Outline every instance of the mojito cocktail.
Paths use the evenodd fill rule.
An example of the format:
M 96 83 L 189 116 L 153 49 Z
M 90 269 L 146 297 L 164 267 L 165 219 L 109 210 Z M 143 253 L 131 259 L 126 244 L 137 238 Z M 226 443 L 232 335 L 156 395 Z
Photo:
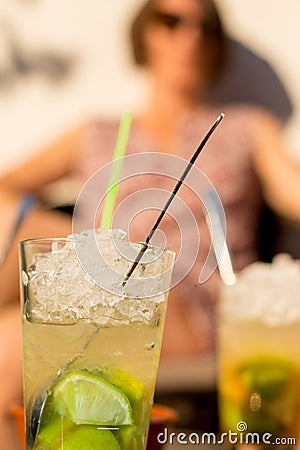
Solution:
M 23 322 L 24 380 L 24 397 L 26 413 L 26 432 L 27 450 L 85 450 L 145 450 L 152 403 L 160 352 L 173 255 L 171 251 L 150 247 L 146 252 L 152 261 L 140 264 L 133 276 L 143 280 L 141 286 L 130 285 L 120 288 L 118 293 L 115 286 L 110 292 L 98 285 L 83 268 L 77 257 L 73 237 L 65 240 L 32 240 L 21 243 L 21 251 Z M 95 232 L 97 243 L 105 258 L 106 263 L 118 273 L 126 274 L 133 261 L 124 258 L 124 251 L 132 245 L 123 239 L 122 234 L 100 231 Z M 85 245 L 85 236 L 80 238 L 80 245 Z M 99 269 L 107 276 L 103 264 Z M 157 289 L 151 283 L 154 278 Z M 122 253 L 116 243 L 122 247 Z
M 300 329 L 300 265 L 285 255 L 279 255 L 272 264 L 255 263 L 249 266 L 240 273 L 234 286 L 222 286 L 219 325 L 219 347 L 218 351 L 219 369 L 219 397 L 221 429 L 225 432 L 232 431 L 237 433 L 238 422 L 244 423 L 244 432 L 255 433 L 260 437 L 265 433 L 270 434 L 271 444 L 277 438 L 284 438 L 276 444 L 279 449 L 280 443 L 293 444 L 299 435 L 300 419 L 300 355 L 299 351 Z

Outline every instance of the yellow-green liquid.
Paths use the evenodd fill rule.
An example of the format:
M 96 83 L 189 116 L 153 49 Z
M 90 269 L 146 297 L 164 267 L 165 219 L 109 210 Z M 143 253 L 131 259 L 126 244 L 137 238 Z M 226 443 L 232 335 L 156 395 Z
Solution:
M 300 423 L 300 357 L 298 345 L 300 337 L 300 323 L 295 323 L 284 325 L 272 326 L 258 320 L 240 320 L 227 317 L 222 317 L 219 324 L 218 374 L 220 421 L 222 431 L 227 432 L 231 430 L 236 433 L 238 421 L 246 422 L 249 432 L 271 433 L 274 438 L 282 436 L 294 438 L 298 438 Z
M 144 450 L 146 446 L 149 423 L 160 352 L 165 312 L 166 302 L 161 302 L 158 307 L 155 320 L 151 320 L 151 324 L 139 322 L 131 323 L 118 323 L 114 321 L 105 325 L 81 320 L 72 325 L 30 323 L 23 317 L 23 343 L 24 361 L 25 407 L 43 391 L 48 390 L 68 373 L 83 371 L 91 374 L 102 375 L 108 378 L 117 371 L 124 371 L 144 386 L 144 392 L 142 397 L 133 408 L 133 428 L 131 440 L 119 442 L 120 450 Z M 38 435 L 33 449 L 57 450 L 64 447 L 64 435 L 63 430 L 56 444 L 49 445 L 39 440 Z

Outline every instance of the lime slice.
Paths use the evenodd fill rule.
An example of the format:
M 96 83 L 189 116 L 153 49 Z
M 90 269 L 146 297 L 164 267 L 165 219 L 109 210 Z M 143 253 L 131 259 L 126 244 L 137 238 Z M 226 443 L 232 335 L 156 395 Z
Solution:
M 118 369 L 111 374 L 107 374 L 107 380 L 114 385 L 120 389 L 128 398 L 132 406 L 136 403 L 142 398 L 145 391 L 145 385 L 141 383 L 138 379 L 126 371 Z
M 46 444 L 50 445 L 50 446 L 54 444 L 61 436 L 65 436 L 68 432 L 74 425 L 69 419 L 62 417 L 57 414 L 47 415 L 43 416 L 40 427 L 38 435 L 39 440 Z
M 115 436 L 122 449 L 128 448 L 128 446 L 131 440 L 135 427 L 133 426 L 122 426 L 118 430 L 114 432 L 114 436 Z
M 77 426 L 63 441 L 63 444 L 57 450 L 120 450 L 120 446 L 115 438 L 111 432 L 107 430 L 100 430 L 96 427 L 87 425 Z
M 68 374 L 61 380 L 57 384 L 53 389 L 53 400 L 56 411 L 61 415 L 65 416 L 77 424 L 86 424 L 104 426 L 109 426 L 132 425 L 133 421 L 132 409 L 129 401 L 126 395 L 122 393 L 119 389 L 107 381 L 85 372 L 74 372 Z
M 259 393 L 263 399 L 269 400 L 280 393 L 281 391 L 290 380 L 293 374 L 293 368 L 289 361 L 278 358 L 270 358 L 260 357 L 251 359 L 243 363 L 239 370 L 239 377 L 243 384 L 251 390 L 251 391 Z

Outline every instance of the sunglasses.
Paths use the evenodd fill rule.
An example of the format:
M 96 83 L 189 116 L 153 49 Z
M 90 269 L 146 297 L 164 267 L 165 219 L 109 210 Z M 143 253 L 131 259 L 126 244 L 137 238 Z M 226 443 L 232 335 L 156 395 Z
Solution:
M 179 28 L 183 26 L 200 29 L 203 33 L 208 35 L 214 32 L 212 25 L 205 20 L 201 21 L 194 19 L 185 17 L 177 14 L 173 14 L 165 12 L 155 11 L 152 18 L 153 22 L 157 24 L 162 26 L 171 31 L 175 31 Z

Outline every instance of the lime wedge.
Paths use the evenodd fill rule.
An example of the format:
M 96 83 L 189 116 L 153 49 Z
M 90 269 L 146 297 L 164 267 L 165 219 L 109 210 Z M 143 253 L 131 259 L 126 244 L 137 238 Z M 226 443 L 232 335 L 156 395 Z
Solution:
M 132 436 L 135 429 L 135 427 L 133 426 L 122 426 L 124 427 L 120 427 L 115 433 L 114 431 L 114 436 L 115 436 L 122 449 L 128 448 L 127 443 L 129 446 L 129 444 L 131 441 Z
M 279 358 L 257 357 L 249 360 L 243 363 L 239 369 L 239 376 L 242 383 L 252 391 L 257 392 L 263 397 L 261 398 L 268 400 L 279 394 L 284 387 L 289 383 L 294 371 L 290 362 Z
M 61 436 L 65 436 L 74 425 L 71 421 L 67 419 L 56 414 L 49 415 L 43 416 L 41 423 L 40 429 L 38 435 L 39 440 L 46 444 L 50 445 L 50 446 L 54 444 Z
M 118 369 L 111 374 L 107 374 L 106 379 L 111 383 L 121 390 L 128 398 L 132 406 L 136 403 L 142 398 L 145 391 L 145 385 L 141 383 L 138 379 L 126 371 Z
M 133 421 L 132 409 L 129 401 L 126 395 L 122 393 L 119 389 L 107 381 L 103 379 L 85 372 L 75 372 L 67 374 L 63 379 L 61 379 L 53 389 L 53 404 L 55 409 L 60 415 L 65 416 L 77 424 L 86 424 L 102 426 L 111 426 L 132 425 Z
M 120 450 L 120 446 L 115 438 L 112 433 L 108 430 L 100 430 L 96 427 L 87 425 L 77 426 L 63 441 L 63 444 L 57 450 Z

